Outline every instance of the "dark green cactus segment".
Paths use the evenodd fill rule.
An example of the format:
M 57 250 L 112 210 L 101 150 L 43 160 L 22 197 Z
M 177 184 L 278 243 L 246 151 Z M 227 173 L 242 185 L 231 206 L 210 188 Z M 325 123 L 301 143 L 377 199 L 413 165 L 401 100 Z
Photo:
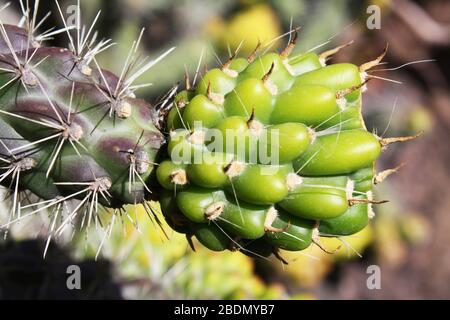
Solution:
M 289 194 L 278 204 L 284 209 L 292 215 L 307 219 L 311 219 L 315 220 L 339 216 L 345 212 L 348 207 L 347 190 L 346 190 L 348 180 L 346 176 L 340 177 L 303 177 L 301 183 L 291 189 Z
M 44 200 L 50 200 L 60 196 L 83 200 L 89 192 L 102 192 L 97 201 L 108 207 L 121 207 L 126 204 L 142 203 L 148 197 L 154 184 L 150 181 L 157 154 L 165 139 L 155 126 L 157 114 L 148 103 L 135 97 L 126 74 L 119 77 L 108 71 L 88 66 L 84 58 L 65 48 L 45 47 L 31 39 L 27 30 L 3 24 L 0 40 L 0 67 L 2 71 L 0 75 L 0 124 L 2 144 L 1 148 L 2 158 L 16 163 L 22 159 L 32 159 L 34 167 L 24 168 L 19 183 L 20 190 L 30 190 Z M 2 183 L 7 186 L 11 179 L 5 178 Z
M 313 221 L 294 217 L 286 212 L 279 210 L 276 218 L 272 224 L 273 227 L 283 231 L 279 232 L 266 232 L 266 240 L 275 247 L 291 251 L 299 251 L 307 248 L 311 244 L 314 225 Z
M 22 185 L 26 186 L 27 189 L 40 198 L 45 199 L 55 199 L 61 196 L 61 192 L 58 187 L 54 184 L 54 180 L 46 176 L 46 171 L 41 171 L 34 170 L 30 172 L 26 172 L 22 175 L 21 180 Z
M 209 221 L 208 217 L 208 213 L 210 209 L 214 208 L 215 204 L 226 199 L 223 191 L 219 190 L 210 190 L 198 187 L 191 187 L 177 193 L 176 198 L 177 205 L 180 210 L 190 221 L 198 223 L 205 223 Z
M 178 208 L 174 194 L 172 191 L 165 190 L 161 190 L 159 194 L 159 199 L 161 211 L 166 221 L 171 228 L 177 232 L 186 234 L 190 234 L 192 232 L 191 228 L 191 224 L 188 219 L 184 216 Z
M 249 204 L 238 204 L 231 199 L 228 199 L 222 203 L 215 203 L 216 207 L 209 208 L 212 209 L 221 210 L 216 219 L 213 212 L 213 219 L 227 231 L 234 235 L 244 239 L 256 239 L 260 238 L 264 235 L 265 231 L 264 225 L 266 217 L 267 211 L 266 207 L 257 206 Z
M 235 244 L 235 249 L 250 257 L 255 258 L 266 258 L 270 256 L 274 252 L 275 248 L 268 242 L 264 238 L 260 238 L 256 240 L 249 240 L 243 239 Z
M 360 213 L 368 208 L 371 201 L 361 195 L 372 190 L 374 180 L 373 164 L 380 154 L 384 140 L 367 131 L 361 113 L 362 93 L 367 87 L 367 68 L 377 64 L 381 58 L 360 67 L 349 63 L 326 65 L 327 58 L 349 44 L 329 50 L 319 55 L 311 52 L 289 57 L 297 37 L 292 37 L 290 43 L 280 54 L 272 52 L 257 55 L 258 48 L 246 59 L 233 56 L 222 67 L 208 70 L 194 90 L 187 81 L 186 89 L 175 95 L 172 109 L 167 114 L 167 128 L 170 132 L 166 157 L 157 170 L 158 180 L 162 188 L 173 193 L 172 199 L 176 201 L 175 208 L 166 206 L 166 218 L 170 219 L 170 209 L 177 216 L 182 215 L 190 222 L 202 227 L 202 233 L 209 229 L 209 237 L 197 236 L 200 241 L 213 250 L 238 250 L 251 256 L 265 257 L 273 253 L 278 256 L 278 249 L 297 251 L 305 249 L 313 243 L 320 246 L 319 235 L 326 229 L 335 232 L 336 236 L 358 232 L 368 223 Z M 219 240 L 219 233 L 227 236 L 226 245 Z M 232 248 L 228 247 L 232 238 Z
M 231 247 L 231 240 L 217 225 L 213 224 L 210 225 L 206 224 L 193 224 L 192 227 L 192 231 L 198 241 L 202 244 L 209 249 L 213 251 L 223 251 Z
M 322 220 L 319 227 L 319 231 L 324 235 L 329 236 L 344 236 L 353 234 L 361 230 L 369 223 L 369 219 L 371 218 L 373 213 L 372 208 L 370 203 L 358 203 L 349 207 L 349 208 L 345 213 L 338 217 L 330 219 L 326 219 Z M 364 200 L 368 199 L 367 195 L 358 195 L 354 199 Z
M 371 166 L 370 167 L 364 168 L 357 171 L 351 174 L 349 177 L 354 184 L 354 190 L 360 192 L 367 192 L 371 190 L 374 182 L 374 168 L 375 167 Z

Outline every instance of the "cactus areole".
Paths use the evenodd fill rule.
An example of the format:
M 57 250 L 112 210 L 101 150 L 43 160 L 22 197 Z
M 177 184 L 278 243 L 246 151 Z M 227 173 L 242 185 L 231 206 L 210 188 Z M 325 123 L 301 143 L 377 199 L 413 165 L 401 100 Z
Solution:
M 82 216 L 85 225 L 96 219 L 98 207 L 112 208 L 119 213 L 126 204 L 142 204 L 149 210 L 148 199 L 158 199 L 166 221 L 176 231 L 185 233 L 190 243 L 193 236 L 211 250 L 238 250 L 254 256 L 278 255 L 278 248 L 296 251 L 306 249 L 312 242 L 320 246 L 320 236 L 338 236 L 352 234 L 364 228 L 373 215 L 371 204 L 380 202 L 372 198 L 372 185 L 379 182 L 396 169 L 375 176 L 373 163 L 387 144 L 410 137 L 382 139 L 366 130 L 361 114 L 361 97 L 369 78 L 367 70 L 379 63 L 384 54 L 360 67 L 349 63 L 326 64 L 327 58 L 344 46 L 317 55 L 312 53 L 292 55 L 297 33 L 293 31 L 288 46 L 281 52 L 260 53 L 260 46 L 247 59 L 233 56 L 221 67 L 205 72 L 194 89 L 187 76 L 185 90 L 175 93 L 171 108 L 158 112 L 146 102 L 135 97 L 134 91 L 143 86 L 132 83 L 172 50 L 153 60 L 141 64 L 141 69 L 134 70 L 140 37 L 133 45 L 120 76 L 101 69 L 95 55 L 111 46 L 109 41 L 96 42 L 92 28 L 68 27 L 58 6 L 65 28 L 35 36 L 37 22 L 28 9 L 24 13 L 25 28 L 0 24 L 0 138 L 1 184 L 11 190 L 13 215 L 27 207 L 34 212 L 61 206 L 68 201 L 75 201 L 66 221 Z M 69 48 L 46 47 L 43 42 L 52 35 L 63 32 L 69 35 Z M 23 196 L 30 193 L 39 200 L 27 204 Z

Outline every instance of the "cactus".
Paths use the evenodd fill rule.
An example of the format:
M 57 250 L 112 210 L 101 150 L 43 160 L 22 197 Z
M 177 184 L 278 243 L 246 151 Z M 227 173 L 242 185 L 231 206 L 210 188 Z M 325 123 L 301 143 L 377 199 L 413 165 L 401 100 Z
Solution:
M 55 232 L 60 233 L 67 224 L 79 216 L 83 217 L 81 225 L 90 225 L 93 220 L 97 225 L 99 207 L 113 208 L 115 212 L 121 211 L 124 205 L 142 203 L 153 196 L 151 178 L 156 156 L 165 139 L 158 129 L 157 114 L 154 107 L 135 96 L 135 91 L 147 84 L 135 84 L 136 79 L 171 52 L 173 47 L 154 60 L 139 59 L 137 52 L 142 35 L 133 43 L 120 75 L 116 75 L 100 68 L 96 56 L 113 45 L 110 40 L 97 40 L 97 33 L 93 31 L 98 14 L 90 27 L 81 26 L 79 13 L 75 27 L 68 25 L 62 9 L 55 1 L 65 28 L 38 33 L 37 27 L 42 23 L 36 19 L 39 1 L 35 1 L 34 11 L 21 1 L 23 16 L 20 27 L 0 23 L 0 99 L 1 155 L 0 160 L 3 164 L 0 179 L 2 185 L 11 188 L 13 201 L 11 223 L 22 218 L 20 211 L 29 208 L 27 216 L 51 208 L 59 212 L 72 200 L 78 200 L 77 204 L 64 214 L 68 216 Z M 58 33 L 66 33 L 69 40 L 69 48 L 45 47 L 44 43 Z M 32 198 L 30 204 L 25 204 L 24 191 L 33 193 L 39 200 Z
M 289 44 L 281 53 L 263 52 L 260 45 L 245 59 L 234 55 L 221 67 L 206 71 L 195 89 L 186 75 L 186 89 L 175 95 L 177 88 L 171 89 L 157 109 L 135 97 L 135 91 L 149 84 L 134 84 L 138 78 L 171 52 L 173 47 L 154 60 L 138 60 L 137 53 L 142 33 L 132 45 L 119 76 L 101 68 L 95 56 L 112 46 L 110 40 L 97 41 L 97 34 L 93 30 L 98 14 L 90 27 L 81 26 L 78 13 L 75 26 L 69 26 L 57 1 L 55 1 L 65 28 L 38 33 L 41 23 L 36 20 L 39 0 L 32 10 L 22 3 L 23 17 L 20 27 L 0 24 L 0 120 L 1 184 L 12 189 L 12 217 L 6 226 L 23 218 L 22 211 L 28 209 L 27 216 L 52 207 L 54 214 L 50 237 L 61 234 L 67 225 L 79 220 L 81 227 L 103 224 L 99 212 L 100 208 L 112 209 L 111 228 L 115 217 L 124 213 L 124 206 L 141 204 L 160 225 L 147 200 L 158 199 L 167 222 L 175 231 L 186 234 L 190 244 L 192 236 L 211 250 L 239 250 L 251 256 L 265 257 L 273 253 L 279 257 L 278 249 L 300 251 L 314 243 L 321 247 L 319 236 L 337 236 L 353 234 L 363 229 L 372 215 L 371 205 L 384 202 L 372 199 L 372 184 L 380 182 L 396 168 L 375 175 L 373 166 L 382 149 L 393 142 L 410 140 L 415 137 L 383 138 L 367 131 L 361 113 L 361 94 L 371 76 L 367 71 L 381 62 L 386 50 L 374 60 L 358 66 L 348 63 L 326 65 L 326 59 L 349 44 L 321 53 L 291 54 L 296 42 L 298 29 L 291 30 Z M 60 33 L 68 33 L 69 48 L 44 47 L 43 42 Z M 65 214 L 62 224 L 55 228 L 58 216 Z M 174 95 L 173 108 L 166 107 Z
M 281 53 L 263 51 L 260 44 L 247 59 L 233 55 L 221 67 L 207 71 L 194 89 L 186 75 L 186 89 L 175 96 L 172 109 L 168 112 L 166 128 L 169 133 L 166 158 L 157 169 L 156 177 L 165 191 L 161 193 L 161 206 L 166 219 L 176 230 L 196 239 L 212 251 L 239 250 L 251 256 L 266 257 L 273 253 L 282 260 L 278 250 L 298 251 L 306 249 L 313 243 L 327 251 L 321 244 L 320 237 L 338 237 L 354 234 L 365 228 L 373 214 L 372 205 L 386 202 L 373 199 L 371 187 L 399 168 L 375 174 L 373 165 L 383 149 L 393 142 L 410 140 L 415 137 L 383 138 L 367 131 L 361 114 L 362 94 L 371 78 L 369 70 L 380 63 L 387 49 L 375 59 L 359 66 L 349 63 L 325 64 L 329 57 L 350 44 L 346 44 L 320 54 L 310 53 L 291 55 L 297 39 L 297 28 L 290 32 L 290 42 Z

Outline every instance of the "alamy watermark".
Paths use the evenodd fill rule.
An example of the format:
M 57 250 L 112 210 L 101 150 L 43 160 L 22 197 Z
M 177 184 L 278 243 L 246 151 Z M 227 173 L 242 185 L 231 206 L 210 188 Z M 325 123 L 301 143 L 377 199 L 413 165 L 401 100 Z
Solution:
M 79 266 L 77 265 L 69 265 L 66 270 L 66 274 L 68 274 L 68 276 L 66 280 L 66 285 L 69 290 L 81 290 L 81 270 Z
M 381 29 L 381 8 L 377 5 L 369 5 L 366 10 L 366 13 L 369 15 L 366 21 L 366 25 L 369 30 L 380 29 Z
M 381 270 L 380 266 L 376 265 L 369 265 L 366 270 L 366 273 L 369 275 L 366 281 L 366 285 L 369 290 L 381 290 Z
M 76 5 L 69 5 L 68 7 L 67 5 L 66 12 L 67 16 L 66 23 L 68 27 L 75 27 L 81 23 L 80 20 L 80 11 L 78 6 Z

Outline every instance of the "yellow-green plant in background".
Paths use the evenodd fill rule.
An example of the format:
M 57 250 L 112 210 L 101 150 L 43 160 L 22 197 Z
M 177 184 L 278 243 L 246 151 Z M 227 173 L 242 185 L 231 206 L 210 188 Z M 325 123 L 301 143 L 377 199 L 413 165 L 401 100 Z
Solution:
M 104 234 L 91 234 L 90 238 L 97 238 L 96 244 L 91 247 L 86 251 L 83 245 L 84 237 L 78 237 L 79 244 L 74 245 L 80 256 L 94 256 L 100 243 L 104 240 L 101 250 L 101 255 L 115 262 L 118 277 L 124 285 L 124 293 L 127 297 L 138 298 L 167 299 L 277 299 L 289 297 L 281 285 L 267 285 L 259 277 L 254 274 L 254 264 L 252 259 L 242 254 L 235 252 L 215 253 L 204 248 L 194 242 L 195 252 L 187 245 L 185 236 L 170 230 L 167 225 L 161 226 L 167 231 L 167 238 L 162 230 L 151 221 L 142 207 L 129 208 L 130 218 L 138 223 L 132 223 L 125 215 L 123 223 L 117 220 L 108 239 L 103 239 Z M 155 207 L 155 213 L 159 216 L 157 203 L 153 203 Z

